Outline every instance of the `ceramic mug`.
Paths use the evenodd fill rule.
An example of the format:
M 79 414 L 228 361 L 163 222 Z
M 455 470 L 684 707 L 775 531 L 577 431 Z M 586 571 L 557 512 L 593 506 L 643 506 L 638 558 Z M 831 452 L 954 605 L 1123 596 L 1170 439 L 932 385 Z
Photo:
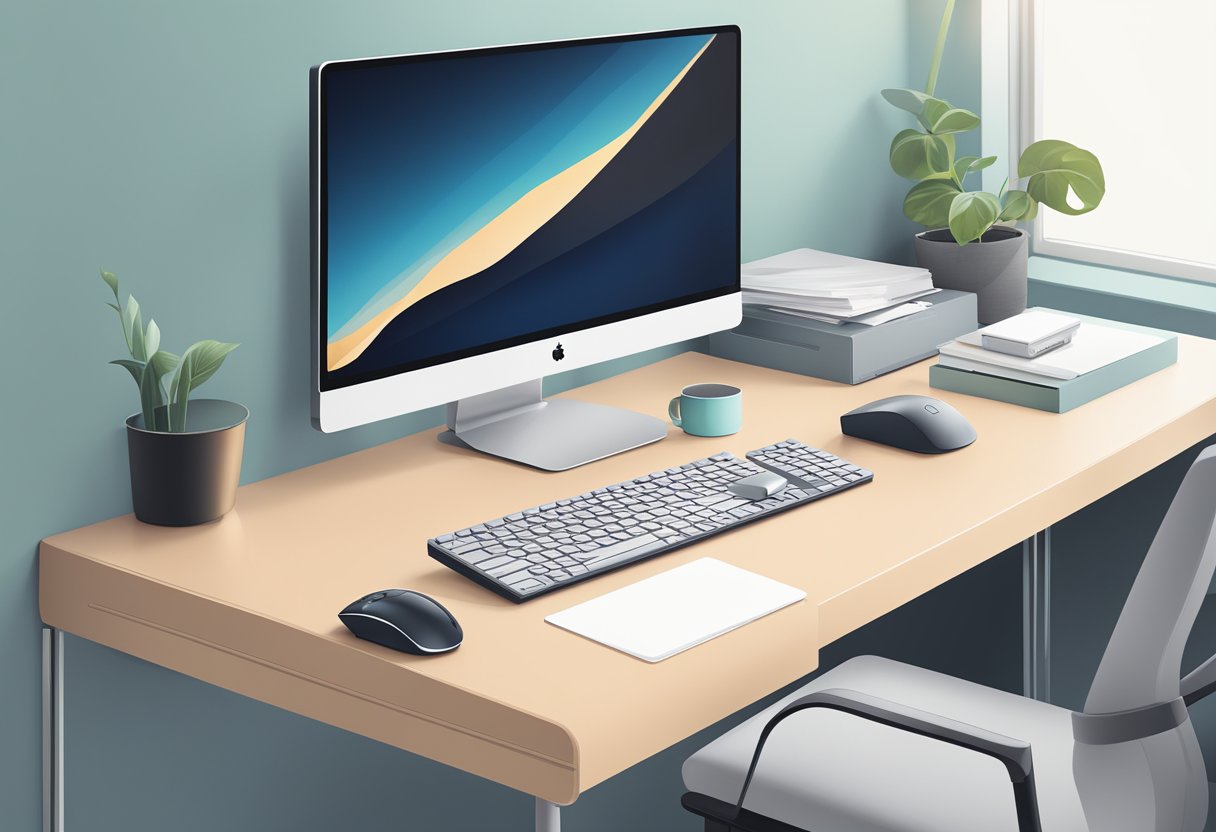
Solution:
M 739 388 L 724 384 L 706 383 L 691 385 L 684 388 L 679 396 L 670 401 L 668 411 L 673 424 L 683 429 L 686 434 L 707 437 L 724 436 L 738 432 L 742 425 L 742 394 Z

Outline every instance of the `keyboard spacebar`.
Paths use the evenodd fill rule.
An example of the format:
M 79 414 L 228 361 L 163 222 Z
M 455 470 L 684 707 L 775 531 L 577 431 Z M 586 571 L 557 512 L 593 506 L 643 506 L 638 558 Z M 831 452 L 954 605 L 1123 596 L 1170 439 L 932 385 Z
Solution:
M 661 550 L 665 545 L 664 541 L 652 534 L 646 534 L 605 547 L 597 551 L 595 560 L 584 561 L 583 565 L 589 569 L 597 569 L 607 567 L 617 562 L 629 559 L 649 551 Z

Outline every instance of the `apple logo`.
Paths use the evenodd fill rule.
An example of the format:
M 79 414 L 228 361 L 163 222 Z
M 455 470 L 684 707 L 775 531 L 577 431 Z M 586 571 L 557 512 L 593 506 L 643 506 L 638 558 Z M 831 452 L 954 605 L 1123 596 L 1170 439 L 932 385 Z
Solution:
M 558 361 L 563 360 L 565 356 L 565 352 L 563 348 L 561 343 L 558 343 L 554 350 L 552 352 L 552 356 L 553 360 Z

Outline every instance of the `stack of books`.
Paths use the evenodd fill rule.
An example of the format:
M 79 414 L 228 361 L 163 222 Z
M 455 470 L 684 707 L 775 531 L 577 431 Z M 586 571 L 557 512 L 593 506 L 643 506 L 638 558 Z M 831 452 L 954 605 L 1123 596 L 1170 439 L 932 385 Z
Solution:
M 927 307 L 910 301 L 937 291 L 927 270 L 866 260 L 803 248 L 744 264 L 741 268 L 743 303 L 835 324 L 853 322 L 874 325 L 918 312 Z
M 983 348 L 983 329 L 960 337 L 940 347 L 939 363 L 930 368 L 930 383 L 932 387 L 1006 402 L 1056 413 L 1065 412 L 1174 364 L 1177 359 L 1177 337 L 1175 333 L 1079 315 L 1071 315 L 1081 322 L 1070 343 L 1032 358 L 1025 358 Z M 1032 308 L 1028 313 L 1053 311 Z

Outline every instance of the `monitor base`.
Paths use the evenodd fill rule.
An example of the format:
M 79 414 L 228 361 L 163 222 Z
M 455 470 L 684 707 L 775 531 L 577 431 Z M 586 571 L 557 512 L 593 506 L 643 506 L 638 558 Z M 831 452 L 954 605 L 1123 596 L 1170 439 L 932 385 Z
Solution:
M 661 440 L 667 436 L 667 424 L 662 420 L 629 410 L 570 399 L 543 400 L 540 379 L 448 404 L 448 430 L 438 437 L 443 443 L 461 446 L 549 471 L 561 471 Z

